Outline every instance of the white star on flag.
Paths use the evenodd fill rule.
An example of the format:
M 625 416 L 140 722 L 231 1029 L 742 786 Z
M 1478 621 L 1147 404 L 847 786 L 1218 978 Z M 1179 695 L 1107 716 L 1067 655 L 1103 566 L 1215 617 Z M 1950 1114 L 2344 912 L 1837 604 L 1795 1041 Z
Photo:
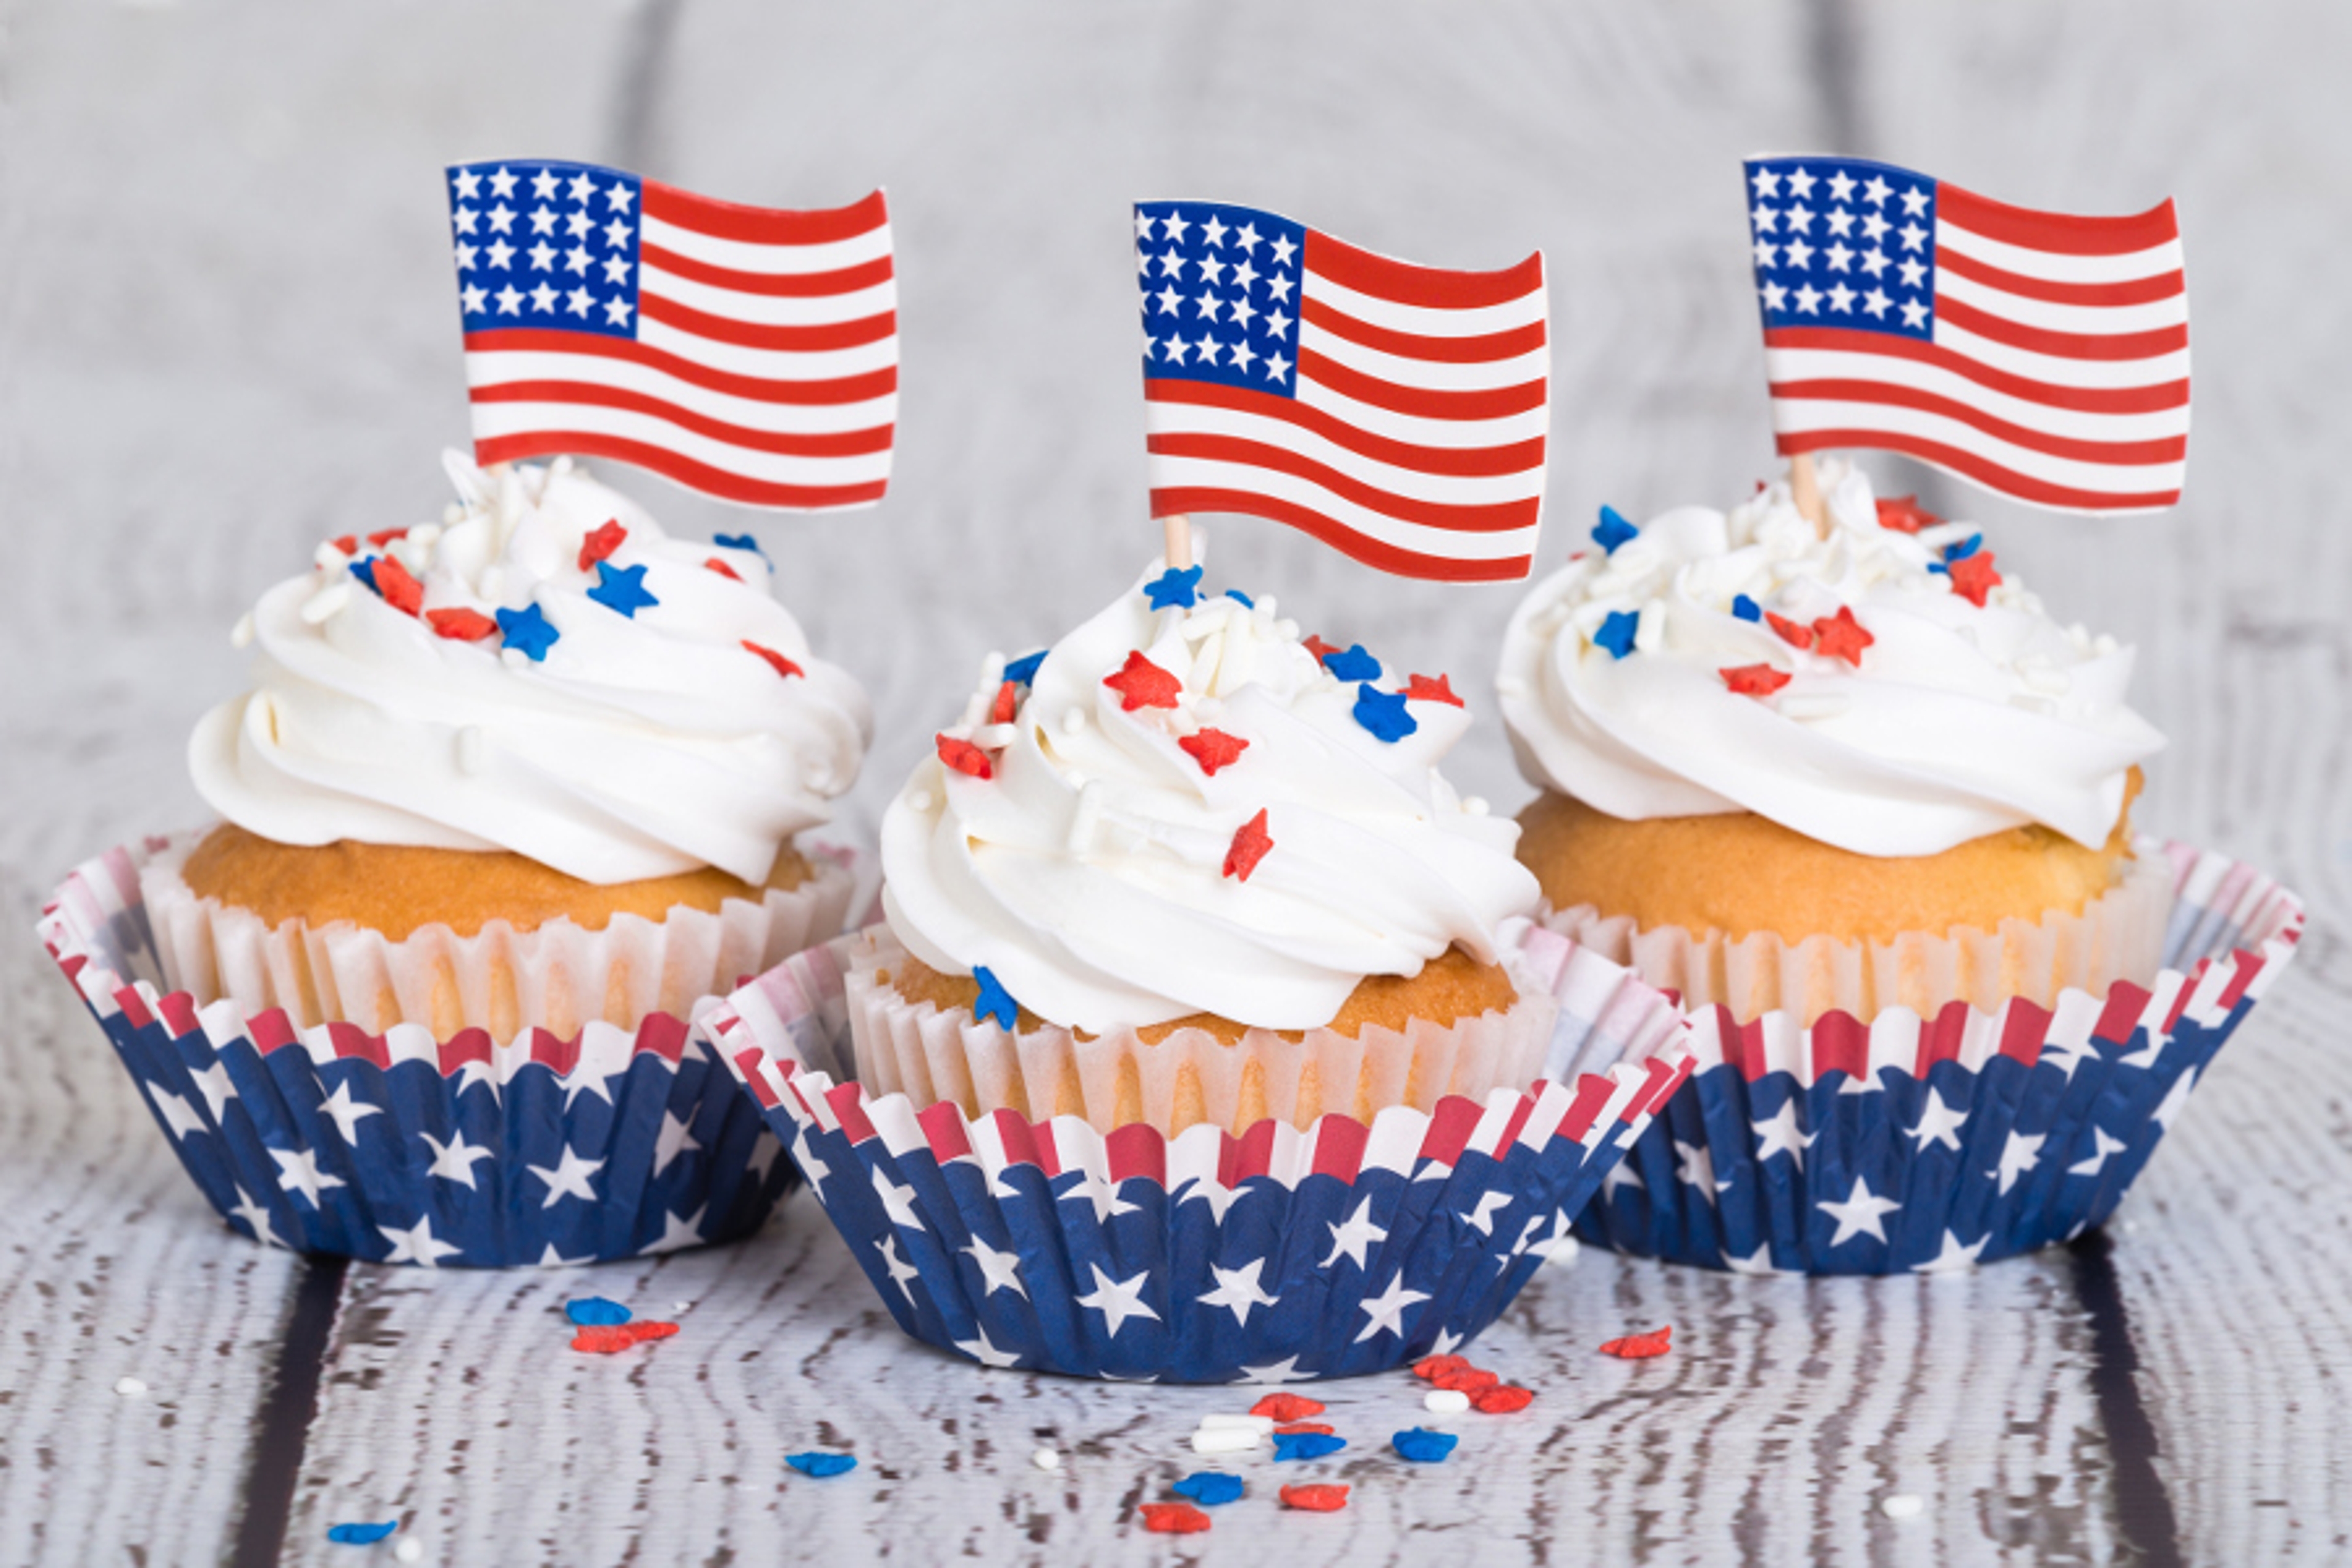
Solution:
M 988 1368 L 1010 1368 L 1019 1365 L 1019 1352 L 998 1349 L 988 1340 L 984 1326 L 975 1323 L 975 1331 L 978 1337 L 973 1341 L 954 1341 L 955 1347 Z
M 1234 1269 L 1227 1269 L 1213 1264 L 1210 1269 L 1218 1281 L 1217 1288 L 1198 1297 L 1200 1303 L 1232 1309 L 1238 1323 L 1245 1327 L 1249 1311 L 1255 1306 L 1275 1306 L 1280 1298 L 1264 1293 L 1260 1285 L 1260 1276 L 1267 1259 L 1261 1258 Z
M 208 1131 L 205 1121 L 185 1098 L 150 1085 L 150 1093 L 155 1106 L 175 1142 L 182 1141 L 190 1133 Z
M 2126 1150 L 2128 1144 L 2109 1135 L 2105 1129 L 2094 1126 L 2095 1150 L 2093 1154 L 2067 1168 L 2067 1174 L 2087 1176 L 2098 1174 L 2110 1157 Z
M 655 1149 L 654 1176 L 659 1177 L 680 1153 L 702 1150 L 703 1146 L 692 1136 L 688 1123 L 665 1109 Z
M 1141 1270 L 1126 1281 L 1115 1281 L 1097 1265 L 1089 1264 L 1097 1289 L 1076 1299 L 1078 1305 L 1104 1313 L 1108 1334 L 1114 1339 L 1127 1320 L 1137 1317 L 1160 1321 L 1158 1313 L 1139 1298 L 1151 1275 L 1149 1269 Z
M 412 1263 L 429 1268 L 436 1268 L 441 1258 L 458 1255 L 463 1249 L 440 1241 L 432 1235 L 428 1215 L 421 1215 L 415 1226 L 405 1229 L 383 1226 L 377 1226 L 391 1246 L 391 1251 L 382 1261 L 387 1264 Z
M 1355 1211 L 1343 1224 L 1328 1225 L 1333 1242 L 1332 1251 L 1323 1261 L 1321 1268 L 1328 1268 L 1342 1256 L 1348 1257 L 1360 1269 L 1366 1268 L 1368 1248 L 1385 1240 L 1388 1233 L 1368 1218 L 1372 1200 L 1369 1194 L 1362 1198 Z
M 454 1131 L 450 1143 L 444 1145 L 429 1133 L 418 1134 L 435 1153 L 426 1172 L 428 1176 L 446 1179 L 461 1184 L 469 1189 L 478 1190 L 472 1170 L 474 1163 L 493 1157 L 492 1151 L 486 1146 L 468 1144 L 460 1131 Z
M 1998 1177 L 2000 1193 L 2005 1195 L 2011 1191 L 2019 1177 L 2033 1169 L 2038 1163 L 2042 1147 L 2047 1135 L 2025 1135 L 2013 1131 L 2008 1133 L 1997 1169 L 1987 1174 Z
M 1412 1306 L 1430 1300 L 1430 1294 L 1404 1287 L 1401 1269 L 1391 1279 L 1390 1286 L 1380 1295 L 1360 1302 L 1360 1308 L 1368 1314 L 1370 1321 L 1355 1338 L 1357 1343 L 1366 1342 L 1383 1331 L 1403 1337 L 1402 1314 Z
M 983 1297 L 992 1296 L 1001 1289 L 1009 1289 L 1024 1299 L 1028 1296 L 1018 1272 L 1019 1254 L 1013 1250 L 998 1250 L 976 1235 L 963 1251 L 972 1258 L 982 1273 L 985 1283 Z
M 1918 1151 L 1923 1152 L 1932 1142 L 1941 1142 L 1957 1153 L 1962 1149 L 1958 1131 L 1968 1120 L 1969 1112 L 1964 1110 L 1954 1110 L 1944 1101 L 1938 1089 L 1931 1087 L 1921 1110 L 1919 1121 L 1909 1131 Z
M 564 1196 L 572 1196 L 593 1203 L 596 1195 L 589 1180 L 606 1163 L 603 1160 L 586 1161 L 572 1148 L 566 1146 L 562 1149 L 558 1167 L 551 1168 L 530 1165 L 526 1168 L 548 1185 L 549 1190 L 542 1206 L 551 1209 Z
M 1809 1148 L 1816 1135 L 1800 1130 L 1798 1100 L 1792 1096 L 1773 1116 L 1760 1121 L 1751 1121 L 1751 1127 L 1759 1141 L 1757 1161 L 1760 1164 L 1779 1153 L 1786 1153 L 1799 1168 L 1802 1166 L 1804 1152 Z
M 280 1167 L 280 1184 L 283 1190 L 298 1193 L 317 1208 L 321 1191 L 345 1185 L 343 1179 L 318 1171 L 315 1152 L 308 1148 L 289 1152 L 273 1148 L 268 1151 Z
M 1883 1244 L 1887 1240 L 1883 1228 L 1883 1216 L 1898 1211 L 1901 1203 L 1872 1194 L 1864 1177 L 1857 1176 L 1845 1202 L 1822 1201 L 1815 1205 L 1836 1220 L 1836 1231 L 1830 1244 L 1833 1248 L 1859 1234 L 1867 1234 Z

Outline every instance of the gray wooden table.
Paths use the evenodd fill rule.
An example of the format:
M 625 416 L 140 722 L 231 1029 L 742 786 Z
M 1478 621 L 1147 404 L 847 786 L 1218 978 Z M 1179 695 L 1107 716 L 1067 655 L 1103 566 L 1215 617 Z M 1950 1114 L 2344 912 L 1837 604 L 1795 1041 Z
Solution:
M 365 1562 L 392 1552 L 328 1545 L 331 1522 L 397 1517 L 431 1563 L 751 1562 L 1855 1563 L 2341 1561 L 2352 1549 L 2346 1380 L 2352 1377 L 2352 1065 L 2340 1051 L 2352 1005 L 2352 542 L 2342 470 L 2352 139 L 2340 105 L 2352 16 L 2338 6 L 1688 1 L 1672 5 L 1112 4 L 766 5 L 745 0 L 325 8 L 236 3 L 76 5 L 0 4 L 0 1563 Z M 861 835 L 985 649 L 1036 643 L 1114 593 L 1147 554 L 1125 203 L 1145 194 L 1231 195 L 1417 259 L 1497 266 L 1542 245 L 1554 287 L 1557 409 L 1549 563 L 1604 499 L 1632 512 L 1741 495 L 1769 459 L 1737 156 L 1829 146 L 1883 155 L 2022 204 L 2116 211 L 2180 197 L 2195 307 L 2197 430 L 2188 502 L 2158 520 L 2053 520 L 1969 499 L 2002 553 L 2060 611 L 2140 645 L 2139 703 L 2173 742 L 2153 769 L 2147 825 L 2262 864 L 2312 905 L 2303 957 L 2215 1068 L 2105 1237 L 1953 1279 L 1749 1280 L 1586 1254 L 1532 1285 L 1479 1354 L 1542 1395 L 1431 1470 L 1349 1451 L 1350 1509 L 1322 1518 L 1246 1504 L 1189 1541 L 1143 1535 L 1134 1508 L 1188 1468 L 1184 1435 L 1232 1396 L 979 1373 L 901 1340 L 814 1207 L 797 1203 L 751 1244 L 596 1270 L 468 1276 L 303 1260 L 231 1236 L 206 1208 L 28 931 L 38 901 L 74 860 L 130 836 L 200 820 L 180 757 L 194 718 L 240 680 L 226 628 L 321 536 L 421 520 L 442 505 L 435 451 L 466 431 L 437 168 L 459 156 L 590 155 L 741 200 L 817 206 L 889 186 L 901 255 L 906 388 L 898 479 L 881 511 L 848 521 L 758 521 L 817 643 L 871 684 L 882 734 L 843 826 Z M 1393 584 L 1268 525 L 1227 523 L 1217 560 L 1311 618 L 1482 689 L 1512 591 Z M 681 1321 L 677 1339 L 613 1360 L 565 1352 L 561 1301 L 592 1289 Z M 1375 1439 L 1412 1418 L 1418 1388 L 1397 1377 L 1333 1390 L 1343 1429 Z M 1504 806 L 1525 798 L 1489 709 L 1455 773 Z M 1676 1351 L 1647 1363 L 1596 1356 L 1600 1340 L 1671 1320 Z M 677 527 L 740 526 L 739 515 L 630 479 Z M 852 1476 L 810 1482 L 782 1457 L 820 1444 L 857 1453 Z

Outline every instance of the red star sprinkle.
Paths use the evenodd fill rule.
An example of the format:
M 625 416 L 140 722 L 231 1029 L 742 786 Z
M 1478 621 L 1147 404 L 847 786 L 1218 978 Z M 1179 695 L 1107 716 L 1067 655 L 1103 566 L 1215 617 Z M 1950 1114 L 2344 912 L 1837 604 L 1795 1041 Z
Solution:
M 1517 1385 L 1503 1385 L 1483 1391 L 1472 1395 L 1473 1407 L 1483 1414 L 1508 1414 L 1526 1408 L 1534 1397 L 1532 1391 Z
M 423 587 L 399 562 L 389 556 L 378 558 L 373 568 L 373 577 L 377 591 L 387 604 L 413 617 L 418 616 L 422 607 Z
M 1131 650 L 1122 669 L 1104 679 L 1103 684 L 1121 693 L 1122 710 L 1132 711 L 1141 708 L 1176 708 L 1181 687 L 1176 677 L 1150 662 L 1140 651 Z
M 1344 1484 L 1312 1484 L 1308 1485 L 1286 1485 L 1280 1488 L 1279 1496 L 1285 1507 L 1301 1510 L 1329 1512 L 1343 1510 L 1347 1504 L 1349 1487 Z
M 1811 627 L 1817 652 L 1826 657 L 1842 658 L 1858 668 L 1863 651 L 1875 641 L 1873 635 L 1860 626 L 1850 607 L 1841 605 L 1835 616 L 1816 619 Z
M 766 661 L 781 677 L 787 678 L 804 675 L 803 669 L 790 658 L 777 651 L 754 643 L 744 638 L 740 644 L 743 648 Z
M 1205 1531 L 1211 1528 L 1212 1520 L 1205 1512 L 1190 1503 L 1182 1502 L 1143 1503 L 1140 1509 L 1148 1532 L 1186 1534 Z
M 584 537 L 577 557 L 578 571 L 587 573 L 596 563 L 608 559 L 627 537 L 626 530 L 614 520 L 611 520 Z
M 986 753 L 968 741 L 940 734 L 936 737 L 938 754 L 943 764 L 949 768 L 984 781 L 993 779 L 992 766 Z
M 370 542 L 381 550 L 394 540 L 404 538 L 410 531 L 405 527 L 388 529 L 371 533 L 367 537 Z
M 637 1319 L 625 1324 L 587 1326 L 581 1329 L 571 1342 L 571 1348 L 583 1352 L 610 1354 L 627 1349 L 639 1342 L 674 1336 L 680 1331 L 677 1323 Z
M 1814 635 L 1811 629 L 1801 624 L 1769 611 L 1765 615 L 1766 623 L 1784 640 L 1801 650 L 1811 646 Z
M 1320 663 L 1328 654 L 1341 650 L 1326 643 L 1317 635 L 1311 635 L 1304 640 L 1303 647 Z
M 1249 1410 L 1251 1415 L 1270 1418 L 1279 1422 L 1291 1422 L 1323 1414 L 1327 1407 L 1323 1403 L 1308 1397 L 1285 1392 L 1277 1392 L 1264 1396 Z
M 1759 698 L 1769 695 L 1788 684 L 1791 676 L 1761 663 L 1741 667 L 1722 668 L 1718 672 L 1734 693 Z
M 1667 1324 L 1653 1331 L 1613 1339 L 1599 1347 L 1601 1353 L 1627 1360 L 1650 1358 L 1665 1354 L 1671 1350 L 1672 1325 Z
M 1018 692 L 1016 683 L 1008 680 L 1002 683 L 992 703 L 990 714 L 990 722 L 997 724 L 1011 723 L 1017 710 Z
M 706 568 L 739 583 L 742 581 L 740 575 L 721 559 L 715 557 L 706 559 L 704 564 Z
M 1909 534 L 1916 534 L 1923 527 L 1935 525 L 1943 520 L 1921 508 L 1916 495 L 1898 498 L 1878 499 L 1875 503 L 1879 524 L 1883 528 Z
M 1334 1428 L 1327 1424 L 1309 1422 L 1297 1422 L 1276 1426 L 1273 1431 L 1276 1436 L 1306 1434 L 1334 1435 Z
M 1437 1389 L 1474 1394 L 1497 1385 L 1501 1382 L 1499 1375 L 1490 1371 L 1467 1365 L 1439 1372 L 1429 1380 Z
M 494 619 L 473 610 L 460 607 L 430 610 L 425 613 L 425 618 L 438 636 L 456 640 L 478 641 L 496 633 L 499 626 Z
M 1213 776 L 1220 769 L 1235 762 L 1250 742 L 1214 729 L 1202 729 L 1192 735 L 1180 739 L 1177 744 L 1199 763 L 1205 775 Z
M 1262 809 L 1235 833 L 1223 863 L 1223 875 L 1245 882 L 1259 862 L 1275 845 L 1267 831 L 1267 812 Z
M 1472 1364 L 1467 1358 L 1457 1354 L 1426 1356 L 1412 1367 L 1413 1374 L 1425 1380 L 1432 1380 L 1443 1373 L 1470 1369 Z
M 2002 576 L 1994 569 L 1994 559 L 1991 552 L 1980 550 L 1975 553 L 1951 563 L 1948 570 L 1954 591 L 1979 608 L 1985 605 L 1990 590 L 2002 582 Z
M 1415 674 L 1411 676 L 1404 693 L 1408 700 L 1438 701 L 1460 708 L 1465 706 L 1464 700 L 1451 689 L 1449 677 L 1444 674 L 1432 678 Z
M 336 538 L 331 542 L 342 553 L 348 556 L 356 554 L 358 542 L 355 535 L 347 534 Z

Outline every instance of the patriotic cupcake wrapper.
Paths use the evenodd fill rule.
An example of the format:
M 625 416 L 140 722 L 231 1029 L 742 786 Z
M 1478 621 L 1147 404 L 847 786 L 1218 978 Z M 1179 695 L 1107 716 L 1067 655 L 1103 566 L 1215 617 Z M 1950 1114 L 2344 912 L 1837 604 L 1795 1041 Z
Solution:
M 1882 1274 L 1964 1268 L 2070 1239 L 2110 1216 L 2215 1054 L 2294 954 L 2305 918 L 2298 900 L 2269 879 L 2224 857 L 2168 843 L 2141 847 L 2170 862 L 2177 896 L 2154 988 L 2117 982 L 2103 1000 L 2068 990 L 2053 1011 L 2016 998 L 1990 1016 L 1953 1002 L 1931 1019 L 1889 1008 L 1867 1025 L 1833 1011 L 1807 1030 L 1780 1013 L 1740 1026 L 1720 1006 L 1690 1014 L 1697 1068 L 1577 1221 L 1579 1235 L 1623 1251 L 1748 1273 Z
M 268 1244 L 373 1261 L 470 1267 L 579 1264 L 730 1240 L 757 1229 L 783 1192 L 791 1169 L 754 1104 L 677 1016 L 650 1014 L 633 1033 L 598 1021 L 570 1040 L 531 1029 L 502 1047 L 478 1028 L 440 1041 L 420 1025 L 398 1024 L 381 1036 L 339 1022 L 298 1030 L 279 1009 L 247 1018 L 227 1000 L 200 1007 L 187 992 L 163 993 L 155 940 L 140 891 L 140 865 L 169 842 L 158 838 L 86 862 L 64 884 L 38 923 L 43 942 L 108 1036 L 192 1177 L 234 1230 Z
M 1541 985 L 1560 1002 L 1552 1060 L 1606 1055 L 1608 1070 L 1488 1097 L 1382 1110 L 1370 1123 L 1328 1114 L 1305 1131 L 1267 1120 L 1238 1138 L 1203 1123 L 1171 1138 L 1139 1123 L 1102 1134 L 1076 1116 L 1031 1123 L 1009 1110 L 970 1118 L 951 1101 L 919 1110 L 904 1093 L 873 1097 L 851 1078 L 845 977 L 870 931 L 814 948 L 761 976 L 698 1020 L 698 1026 L 751 1090 L 902 1330 L 977 1363 L 1104 1378 L 1208 1384 L 1301 1381 L 1374 1373 L 1468 1342 L 1505 1309 L 1689 1068 L 1685 1024 L 1669 1000 L 1616 966 L 1538 927 L 1516 932 L 1521 986 Z

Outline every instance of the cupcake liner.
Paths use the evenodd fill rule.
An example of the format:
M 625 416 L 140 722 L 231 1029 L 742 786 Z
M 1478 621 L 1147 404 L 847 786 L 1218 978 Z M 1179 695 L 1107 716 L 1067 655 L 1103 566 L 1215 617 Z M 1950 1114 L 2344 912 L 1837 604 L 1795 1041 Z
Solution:
M 1833 1010 L 1865 1019 L 1897 1005 L 1926 1016 L 1958 1000 L 1990 1012 L 2018 996 L 2049 1006 L 2067 989 L 2104 995 L 2117 980 L 2155 973 L 2163 955 L 2174 881 L 2171 866 L 2155 856 L 2140 856 L 2131 863 L 2119 883 L 2076 915 L 2051 914 L 2035 921 L 2005 920 L 1991 932 L 1963 927 L 1943 935 L 1908 931 L 1891 941 L 1851 941 L 1817 935 L 1793 942 L 1767 931 L 1735 940 L 1719 931 L 1695 932 L 1674 926 L 1638 931 L 1630 916 L 1604 917 L 1591 904 L 1545 913 L 1544 924 L 1632 968 L 1650 983 L 1679 994 L 1686 1007 L 1727 1006 L 1736 1016 L 1753 1018 L 1776 1011 L 1796 1014 L 1809 1023 Z
M 343 1021 L 299 1027 L 282 1008 L 246 1015 L 229 999 L 201 1005 L 190 992 L 169 989 L 140 872 L 173 843 L 156 837 L 85 863 L 63 885 L 39 921 L 43 942 L 107 1034 L 190 1174 L 234 1230 L 265 1243 L 375 1261 L 476 1267 L 577 1264 L 733 1239 L 759 1227 L 784 1189 L 791 1172 L 760 1112 L 677 1014 L 651 1013 L 632 1030 L 593 1021 L 567 1039 L 534 1027 L 499 1046 L 485 1029 L 465 1028 L 444 1041 L 414 1023 L 374 1033 Z
M 2300 902 L 2267 878 L 2222 856 L 2149 842 L 2139 852 L 2166 873 L 2175 900 L 2153 988 L 2116 980 L 2101 998 L 2070 988 L 2049 1008 L 2015 997 L 1990 1014 L 1954 1001 L 1927 1020 L 1897 1006 L 1866 1023 L 1833 1010 L 1806 1027 L 1778 1012 L 1742 1026 L 1721 1005 L 1690 1012 L 1698 1067 L 1576 1223 L 1579 1235 L 1623 1251 L 1745 1272 L 1890 1273 L 1963 1268 L 2067 1240 L 2110 1216 L 2217 1051 L 2293 957 L 2305 922 Z
M 1539 991 L 1502 1012 L 1446 1025 L 1414 1019 L 1402 1033 L 1372 1026 L 1351 1037 L 1326 1028 L 1306 1030 L 1294 1041 L 1270 1029 L 1251 1029 L 1231 1045 L 1197 1027 L 1179 1030 L 1152 1045 L 1127 1026 L 1087 1039 L 1055 1025 L 1016 1033 L 969 1012 L 908 1002 L 876 978 L 877 969 L 897 966 L 907 953 L 885 929 L 867 951 L 856 952 L 846 988 L 856 1076 L 877 1097 L 903 1091 L 919 1104 L 953 1101 L 970 1117 L 1006 1109 L 1027 1120 L 1072 1115 L 1105 1133 L 1136 1121 L 1175 1130 L 1202 1121 L 1237 1133 L 1268 1116 L 1303 1131 L 1328 1109 L 1365 1120 L 1374 1105 L 1409 1104 L 1428 1112 L 1449 1094 L 1481 1102 L 1494 1089 L 1517 1089 L 1541 1073 L 1553 1031 L 1555 1004 Z
M 467 938 L 433 923 L 397 942 L 346 921 L 313 927 L 295 919 L 272 927 L 250 911 L 194 895 L 179 874 L 204 835 L 177 836 L 143 863 L 140 879 L 165 984 L 207 1004 L 226 996 L 248 1016 L 278 1008 L 302 1027 L 339 1019 L 378 1034 L 405 1021 L 446 1037 L 473 1026 L 506 1040 L 531 1027 L 569 1038 L 595 1018 L 627 1028 L 661 1012 L 683 1017 L 696 1002 L 844 930 L 856 875 L 836 854 L 812 853 L 813 877 L 793 889 L 767 889 L 760 901 L 727 900 L 717 913 L 680 907 L 660 922 L 620 913 L 594 931 L 561 919 L 523 933 L 497 920 Z
M 796 955 L 709 1011 L 697 1024 L 757 1099 L 895 1319 L 909 1335 L 981 1363 L 1104 1378 L 1212 1384 L 1289 1382 L 1370 1373 L 1465 1344 L 1496 1317 L 1569 1230 L 1572 1216 L 1689 1070 L 1685 1023 L 1664 995 L 1558 935 L 1522 924 L 1511 936 L 1521 987 L 1559 1003 L 1551 1060 L 1606 1056 L 1608 1070 L 1472 1100 L 1446 1096 L 1430 1111 L 1397 1105 L 1365 1121 L 1328 1113 L 1305 1132 L 1269 1118 L 1238 1137 L 1203 1122 L 1170 1138 L 1144 1123 L 1101 1132 L 1076 1115 L 1032 1121 L 1007 1109 L 974 1115 L 948 1100 L 919 1110 L 906 1093 L 875 1093 L 850 1078 L 848 975 L 878 961 L 885 937 L 873 929 Z

